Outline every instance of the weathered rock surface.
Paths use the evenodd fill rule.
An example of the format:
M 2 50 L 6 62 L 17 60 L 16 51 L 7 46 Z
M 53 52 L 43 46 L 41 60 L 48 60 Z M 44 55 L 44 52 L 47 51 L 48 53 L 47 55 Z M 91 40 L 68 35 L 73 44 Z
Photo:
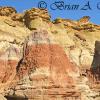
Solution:
M 5 87 L 5 86 L 9 86 L 9 85 L 12 81 L 14 78 L 16 74 L 16 68 L 18 64 L 18 63 L 22 57 L 22 53 L 21 48 L 14 44 L 11 44 L 6 42 L 2 42 L 2 44 L 0 41 L 0 89 L 3 91 Z
M 43 78 L 44 79 L 46 78 L 53 81 L 56 84 L 61 85 L 71 83 L 73 84 L 74 79 L 71 77 L 74 77 L 74 73 L 77 73 L 76 75 L 78 75 L 78 69 L 76 66 L 72 65 L 64 52 L 64 50 L 58 44 L 52 43 L 52 42 L 48 36 L 48 32 L 40 30 L 35 32 L 29 36 L 29 40 L 28 40 L 26 45 L 24 57 L 21 65 L 20 65 L 18 70 L 19 76 L 20 77 L 24 75 L 29 75 L 27 74 L 31 73 L 31 70 L 35 72 L 30 76 L 30 78 L 32 81 L 37 80 L 39 81 L 40 80 Z
M 100 66 L 100 41 L 96 41 L 95 44 L 95 51 L 94 58 L 92 66 L 95 67 L 96 67 Z
M 16 13 L 12 15 L 11 18 L 14 22 L 15 21 L 23 22 L 23 17 L 24 15 L 20 13 Z
M 80 93 L 79 91 L 75 89 L 75 84 L 76 80 L 79 75 L 79 71 L 78 67 L 74 64 L 71 63 L 67 56 L 62 47 L 57 44 L 55 44 L 51 38 L 49 36 L 48 32 L 45 30 L 36 30 L 38 31 L 34 31 L 26 40 L 24 46 L 24 50 L 23 59 L 22 59 L 17 67 L 17 71 L 16 75 L 15 80 L 19 80 L 13 85 L 11 85 L 11 87 L 8 93 L 8 97 L 11 98 L 11 97 L 16 98 L 16 97 L 23 98 L 28 98 L 29 100 L 33 99 L 38 100 L 38 99 L 42 100 L 47 99 L 49 100 L 54 99 L 54 100 L 58 98 L 62 100 L 65 98 L 70 98 L 70 100 L 74 99 L 72 98 L 80 99 Z M 12 83 L 10 84 L 13 84 L 13 80 Z
M 46 21 L 50 21 L 50 17 L 47 10 L 43 9 L 32 8 L 32 9 L 26 11 L 24 17 L 26 26 L 31 29 L 37 28 L 35 27 L 36 25 L 35 26 L 36 22 L 40 27 L 44 20 L 44 23 Z M 38 19 L 38 20 L 37 21 L 37 19 Z M 41 24 L 41 22 L 42 22 L 42 23 Z
M 4 96 L 0 94 L 0 100 L 7 100 Z
M 78 20 L 78 23 L 81 25 L 86 24 L 90 23 L 89 22 L 90 17 L 89 16 L 86 16 L 82 17 L 82 18 Z
M 0 16 L 9 16 L 17 12 L 15 9 L 16 8 L 10 7 L 0 7 Z
M 96 42 L 96 46 L 94 41 L 100 41 L 100 29 L 100 25 L 95 25 L 89 21 L 90 17 L 86 15 L 79 20 L 75 21 L 68 19 L 63 19 L 59 18 L 54 21 L 50 21 L 50 16 L 46 10 L 42 9 L 33 8 L 22 13 L 23 14 L 15 13 L 17 12 L 14 8 L 10 7 L 0 7 L 0 69 L 1 67 L 0 74 L 0 93 L 7 96 L 9 100 L 21 99 L 25 98 L 31 100 L 45 100 L 54 100 L 58 99 L 62 100 L 67 99 L 73 100 L 71 99 L 81 100 L 79 99 L 88 100 L 98 100 L 100 96 L 98 91 L 96 91 L 100 89 L 99 82 L 95 83 L 96 87 L 94 90 L 90 88 L 92 83 L 91 78 L 96 80 L 99 75 L 99 67 L 97 69 L 95 66 L 99 65 L 99 42 Z M 91 64 L 95 67 L 97 71 L 96 70 L 96 74 L 90 70 Z M 84 69 L 83 73 L 77 69 Z M 76 79 L 80 72 L 81 76 Z M 86 72 L 84 75 L 84 71 Z
M 74 27 L 72 26 L 77 26 L 78 22 L 77 24 L 77 21 L 73 21 L 69 19 L 64 19 L 58 18 L 54 20 L 54 24 L 57 24 L 62 23 L 65 27 L 66 28 L 67 26 Z

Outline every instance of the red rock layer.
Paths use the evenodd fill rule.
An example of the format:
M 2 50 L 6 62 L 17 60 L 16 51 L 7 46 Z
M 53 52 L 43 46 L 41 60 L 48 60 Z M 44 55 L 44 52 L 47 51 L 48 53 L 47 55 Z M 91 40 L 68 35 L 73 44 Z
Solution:
M 74 81 L 73 76 L 70 76 L 74 73 L 77 73 L 78 72 L 77 68 L 73 65 L 71 64 L 64 51 L 63 48 L 58 45 L 54 44 L 41 44 L 35 45 L 35 44 L 27 47 L 25 52 L 25 56 L 19 67 L 18 71 L 18 75 L 21 79 L 24 76 L 29 75 L 29 73 L 34 69 L 35 71 L 35 69 L 37 70 L 42 68 L 47 69 L 49 69 L 49 78 L 52 79 L 55 84 L 57 83 L 58 84 L 62 85 L 69 84 L 69 83 L 73 84 Z M 41 77 L 43 78 L 44 76 L 42 77 L 40 73 L 40 76 L 39 73 L 36 77 L 37 81 L 38 80 L 38 76 Z M 33 81 L 35 76 L 33 74 Z
M 0 60 L 0 83 L 5 83 L 9 81 L 13 81 L 12 80 L 14 77 L 16 73 L 16 67 L 18 63 L 18 61 L 12 60 Z

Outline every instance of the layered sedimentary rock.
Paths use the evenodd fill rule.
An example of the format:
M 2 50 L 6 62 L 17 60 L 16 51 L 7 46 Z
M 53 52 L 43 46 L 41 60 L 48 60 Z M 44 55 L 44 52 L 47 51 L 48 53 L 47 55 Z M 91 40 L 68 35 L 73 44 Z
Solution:
M 17 44 L 12 44 L 5 42 L 0 42 L 0 89 L 2 92 L 5 88 L 5 87 L 9 86 L 10 82 L 11 83 L 14 78 L 16 74 L 16 68 L 18 64 L 18 63 L 20 60 L 22 56 L 21 48 L 16 45 Z
M 90 32 L 94 31 L 95 27 L 95 25 L 91 23 L 90 23 L 89 19 L 90 21 L 90 17 L 88 16 L 84 16 L 77 21 L 77 25 L 75 26 L 74 24 L 73 28 L 77 30 L 83 30 L 92 31 Z
M 25 44 L 23 58 L 17 68 L 16 80 L 20 80 L 19 81 L 13 90 L 11 89 L 9 93 L 9 97 L 10 96 L 12 95 L 13 97 L 18 96 L 25 98 L 25 97 L 29 99 L 30 100 L 35 98 L 35 100 L 39 99 L 44 100 L 48 99 L 48 100 L 60 98 L 62 100 L 65 98 L 71 98 L 70 99 L 71 100 L 73 98 L 78 98 L 75 100 L 78 100 L 80 97 L 80 91 L 79 93 L 77 89 L 75 92 L 75 82 L 78 76 L 79 76 L 79 72 L 78 67 L 71 63 L 67 57 L 67 56 L 62 48 L 62 47 L 57 44 L 53 43 L 49 36 L 48 37 L 48 32 L 45 30 L 40 30 L 33 32 L 26 40 L 24 46 Z M 14 94 L 10 94 L 11 92 L 12 91 L 14 92 Z M 27 88 L 31 88 L 29 90 L 25 89 Z M 72 92 L 73 93 L 72 98 L 71 96 Z M 24 89 L 24 91 L 22 90 Z M 23 86 L 23 89 L 22 88 Z M 64 96 L 65 94 L 65 97 Z
M 44 74 L 43 76 L 46 77 L 51 77 L 53 81 L 54 79 L 55 81 L 53 82 L 57 82 L 59 85 L 59 82 L 63 83 L 60 85 L 64 85 L 62 84 L 65 83 L 67 84 L 67 75 L 68 73 L 68 76 L 73 76 L 74 71 L 75 72 L 78 72 L 78 68 L 72 64 L 70 62 L 63 50 L 62 47 L 61 48 L 58 44 L 52 43 L 52 42 L 48 36 L 48 32 L 44 30 L 42 31 L 40 30 L 39 32 L 37 31 L 30 35 L 32 36 L 29 36 L 29 40 L 25 43 L 27 43 L 26 45 L 24 57 L 22 63 L 19 68 L 18 71 L 20 77 L 21 75 L 21 73 L 26 74 L 31 73 L 30 70 L 36 70 L 36 74 L 39 70 L 41 73 L 42 69 L 44 72 L 45 74 Z M 68 77 L 69 79 L 69 83 L 71 79 L 71 77 Z M 33 81 L 35 77 L 33 73 Z M 22 64 L 26 64 L 26 66 L 24 65 Z M 47 74 L 49 74 L 47 75 L 46 76 L 44 75 Z M 40 77 L 42 77 L 41 74 Z M 50 75 L 51 76 L 47 76 L 49 75 Z M 56 79 L 57 77 L 57 81 Z M 65 82 L 63 82 L 64 80 Z M 25 70 L 26 69 L 28 70 Z M 48 72 L 46 73 L 45 72 Z
M 15 9 L 16 8 L 10 7 L 0 7 L 0 16 L 9 16 L 17 12 Z
M 14 22 L 15 21 L 23 22 L 23 17 L 24 15 L 20 13 L 16 13 L 12 15 L 11 18 Z
M 89 16 L 86 16 L 82 17 L 82 18 L 78 20 L 78 23 L 81 25 L 86 24 L 90 23 L 89 22 L 90 17 Z
M 65 27 L 65 29 L 67 25 L 68 26 L 72 27 L 77 25 L 77 21 L 75 21 L 68 19 L 66 19 L 58 18 L 54 20 L 54 24 L 57 24 L 62 23 Z
M 100 94 L 96 91 L 100 89 L 97 84 L 98 80 L 96 84 L 94 84 L 98 87 L 91 89 L 92 82 L 91 80 L 92 78 L 96 80 L 99 72 L 99 67 L 95 67 L 99 65 L 99 42 L 96 42 L 96 48 L 95 45 L 95 41 L 100 41 L 100 34 L 98 34 L 100 31 L 100 26 L 94 24 L 89 21 L 90 17 L 87 16 L 83 17 L 79 20 L 73 21 L 75 20 L 65 19 L 59 18 L 52 22 L 48 13 L 47 10 L 34 8 L 26 11 L 21 14 L 17 13 L 15 9 L 11 7 L 1 7 L 0 14 L 0 66 L 1 70 L 0 71 L 0 95 L 3 100 L 5 95 L 8 100 L 22 99 L 31 100 L 35 99 L 36 100 L 50 100 L 55 99 L 53 100 L 60 99 L 62 100 L 67 99 L 86 100 L 99 100 Z M 85 70 L 82 73 L 79 69 Z M 91 65 L 96 69 L 91 69 Z M 80 72 L 81 76 L 77 78 Z M 96 71 L 96 74 L 93 72 Z
M 35 27 L 36 25 L 35 26 L 36 22 L 40 27 L 42 25 L 43 21 L 45 22 L 46 21 L 50 21 L 50 16 L 47 11 L 48 10 L 42 9 L 33 8 L 31 9 L 26 11 L 24 17 L 26 26 L 31 29 L 37 28 Z M 37 19 L 38 19 L 38 20 L 37 21 Z

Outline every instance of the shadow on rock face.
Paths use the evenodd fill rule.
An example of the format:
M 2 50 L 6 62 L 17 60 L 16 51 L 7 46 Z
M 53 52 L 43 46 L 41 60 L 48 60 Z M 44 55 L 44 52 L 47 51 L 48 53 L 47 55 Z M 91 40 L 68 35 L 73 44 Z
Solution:
M 96 41 L 95 44 L 95 52 L 93 61 L 91 71 L 92 69 L 92 73 L 95 75 L 96 81 L 100 81 L 100 41 Z
M 7 100 L 29 100 L 27 98 L 17 97 L 7 97 L 6 96 Z
M 95 44 L 95 51 L 94 58 L 92 64 L 93 69 L 94 68 L 100 66 L 100 41 L 96 41 Z

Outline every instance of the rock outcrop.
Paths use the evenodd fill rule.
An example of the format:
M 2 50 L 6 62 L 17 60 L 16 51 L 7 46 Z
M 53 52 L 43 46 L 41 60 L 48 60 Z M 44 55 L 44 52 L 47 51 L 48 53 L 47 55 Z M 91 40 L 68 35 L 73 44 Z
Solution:
M 83 17 L 79 20 L 73 21 L 75 20 L 65 19 L 59 18 L 53 21 L 50 20 L 50 16 L 46 9 L 33 8 L 24 12 L 19 14 L 14 8 L 10 7 L 0 7 L 0 66 L 1 70 L 0 71 L 0 97 L 4 99 L 4 95 L 8 100 L 22 99 L 31 100 L 54 100 L 58 99 L 62 100 L 66 99 L 85 100 L 97 100 L 100 98 L 99 91 L 100 86 L 98 81 L 95 81 L 95 87 L 91 89 L 91 85 L 94 86 L 91 80 L 93 79 L 96 80 L 99 75 L 99 48 L 100 43 L 95 41 L 99 41 L 100 39 L 100 25 L 95 25 L 89 21 L 90 17 L 88 16 Z M 91 70 L 91 64 L 94 67 Z M 80 77 L 79 75 L 80 72 Z
M 94 59 L 92 65 L 93 67 L 97 67 L 100 66 L 100 41 L 96 41 L 95 44 L 95 50 Z
M 82 18 L 78 20 L 79 25 L 88 24 L 90 19 L 90 17 L 88 16 L 83 16 Z
M 14 14 L 18 12 L 14 9 L 16 8 L 10 7 L 0 7 L 0 16 L 12 16 L 10 15 Z
M 70 83 L 74 84 L 73 83 L 75 79 L 71 79 L 71 77 L 74 77 L 73 73 L 77 73 L 76 75 L 78 75 L 78 69 L 74 64 L 71 64 L 69 60 L 63 50 L 62 47 L 57 44 L 51 42 L 53 41 L 48 37 L 48 32 L 45 30 L 41 30 L 39 31 L 33 32 L 26 42 L 27 43 L 26 45 L 24 57 L 22 61 L 22 63 L 19 67 L 18 72 L 19 77 L 22 77 L 23 75 L 27 75 L 32 72 L 31 71 L 31 69 L 34 73 L 30 76 L 31 80 L 42 80 L 40 79 L 44 77 L 44 79 L 46 78 L 50 80 L 51 79 L 56 85 L 56 81 L 58 85 L 61 85 Z M 39 79 L 36 77 L 40 77 Z M 42 73 L 43 75 L 43 76 L 41 75 Z M 36 69 L 36 73 L 35 71 Z M 21 74 L 22 73 L 24 74 Z
M 65 28 L 69 26 L 70 27 L 77 26 L 77 21 L 75 21 L 68 19 L 56 18 L 58 19 L 55 19 L 53 23 L 56 24 L 62 23 L 65 27 Z
M 60 97 L 61 99 L 62 100 L 67 97 L 72 99 L 70 95 L 73 93 L 73 98 L 75 98 L 75 94 L 77 99 L 80 98 L 80 91 L 79 93 L 77 89 L 75 92 L 75 82 L 77 78 L 79 75 L 79 68 L 70 62 L 61 46 L 52 42 L 52 41 L 48 35 L 48 32 L 45 30 L 34 31 L 26 40 L 25 43 L 26 43 L 25 45 L 23 58 L 17 68 L 16 80 L 18 79 L 19 81 L 15 87 L 14 86 L 14 90 L 11 89 L 9 93 L 9 96 L 11 96 L 10 93 L 12 91 L 15 93 L 11 95 L 14 97 L 15 95 L 16 97 L 20 95 L 20 96 L 24 98 L 33 99 L 35 98 L 36 100 L 39 99 L 43 100 L 48 98 L 48 100 L 59 98 L 59 95 L 63 96 L 64 95 L 66 96 L 64 97 Z M 38 91 L 39 89 L 40 93 L 40 95 L 44 91 L 45 93 L 39 96 Z M 25 88 L 28 87 L 33 88 L 29 90 L 28 90 Z M 49 96 L 51 95 L 55 97 L 53 97 Z M 23 87 L 23 89 L 20 88 Z M 25 91 L 22 90 L 25 89 Z M 43 99 L 43 95 L 44 97 L 44 99 Z M 19 88 L 18 90 L 16 89 Z M 58 91 L 59 89 L 59 93 Z M 65 90 L 66 89 L 68 90 Z M 27 93 L 28 92 L 30 93 Z M 34 93 L 35 92 L 37 93 Z M 68 93 L 69 92 L 71 93 Z M 38 95 L 38 98 L 37 97 Z
M 35 24 L 37 24 L 41 26 L 42 23 L 41 22 L 43 22 L 43 21 L 50 21 L 50 15 L 48 14 L 47 10 L 43 9 L 32 8 L 32 9 L 28 10 L 25 12 L 24 19 L 25 19 L 25 23 L 27 27 L 28 27 L 29 29 L 34 29 L 36 25 Z M 38 21 L 37 20 L 38 19 Z M 38 23 L 39 22 L 39 23 Z
M 0 90 L 2 90 L 2 92 L 5 88 L 5 87 L 9 86 L 9 85 L 12 81 L 14 78 L 16 74 L 16 68 L 18 64 L 18 63 L 22 57 L 22 55 L 21 48 L 14 44 L 12 44 L 5 42 L 1 42 L 0 45 Z
M 20 13 L 16 13 L 12 15 L 11 18 L 14 22 L 15 21 L 23 22 L 23 17 L 24 15 Z

